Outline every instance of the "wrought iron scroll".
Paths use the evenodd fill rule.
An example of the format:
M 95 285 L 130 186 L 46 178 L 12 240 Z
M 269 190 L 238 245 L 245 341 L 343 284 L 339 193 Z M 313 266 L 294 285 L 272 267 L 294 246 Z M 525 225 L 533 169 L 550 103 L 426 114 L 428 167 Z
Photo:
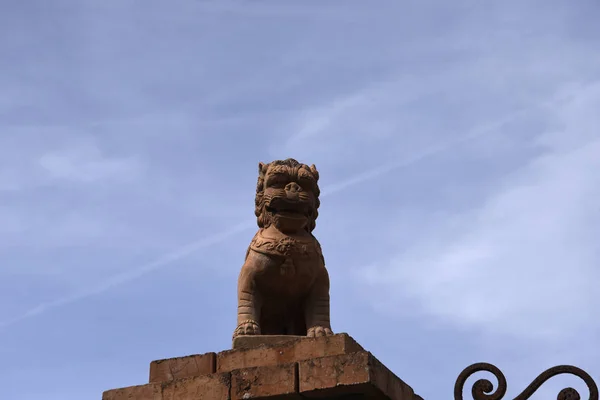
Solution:
M 480 379 L 475 382 L 471 389 L 473 400 L 501 400 L 506 393 L 507 388 L 507 384 L 505 376 L 496 366 L 486 363 L 476 363 L 464 369 L 457 379 L 454 389 L 454 396 L 455 400 L 463 400 L 463 391 L 467 379 L 477 372 L 490 372 L 497 379 L 498 385 L 495 391 L 492 382 L 486 379 Z M 589 400 L 599 400 L 599 395 L 598 388 L 595 382 L 590 375 L 578 367 L 567 365 L 561 365 L 550 368 L 543 372 L 513 400 L 525 400 L 530 398 L 546 381 L 555 376 L 561 374 L 567 374 L 574 375 L 582 379 L 589 389 Z M 576 389 L 570 387 L 560 390 L 556 400 L 580 400 L 581 396 Z

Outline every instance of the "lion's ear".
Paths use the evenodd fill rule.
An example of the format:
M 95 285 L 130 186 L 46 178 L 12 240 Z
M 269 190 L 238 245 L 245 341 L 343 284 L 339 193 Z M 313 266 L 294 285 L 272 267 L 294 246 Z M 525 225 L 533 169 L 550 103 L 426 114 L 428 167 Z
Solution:
M 319 174 L 317 169 L 315 165 L 313 164 L 311 164 L 310 169 L 311 172 L 317 181 L 319 178 Z
M 267 166 L 268 165 L 262 162 L 259 162 L 258 167 L 258 171 L 261 176 L 265 174 L 266 172 Z

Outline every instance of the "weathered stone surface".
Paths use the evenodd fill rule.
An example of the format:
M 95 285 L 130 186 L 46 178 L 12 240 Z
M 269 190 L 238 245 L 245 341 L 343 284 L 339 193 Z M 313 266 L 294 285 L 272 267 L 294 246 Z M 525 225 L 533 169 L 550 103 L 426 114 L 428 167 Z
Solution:
M 393 400 L 422 400 L 410 387 L 396 376 L 346 334 L 339 334 L 334 336 L 315 338 L 288 338 L 284 345 L 277 337 L 271 344 L 265 342 L 256 348 L 229 350 L 216 355 L 217 373 L 196 375 L 191 377 L 182 377 L 170 371 L 169 379 L 144 385 L 106 391 L 103 395 L 103 400 L 230 400 L 262 399 L 279 400 L 293 400 L 303 398 Z M 170 361 L 178 365 L 187 365 L 179 370 L 194 374 L 202 369 L 189 366 L 196 355 L 177 359 L 159 360 L 158 365 Z M 187 359 L 187 363 L 180 360 Z
M 216 353 L 207 353 L 205 354 L 195 355 L 152 361 L 150 365 L 150 371 L 149 382 L 167 382 L 175 379 L 184 378 L 215 373 L 216 367 Z
M 142 385 L 110 390 L 103 393 L 102 400 L 230 400 L 230 389 L 231 381 L 230 374 L 217 374 L 203 375 L 190 378 L 180 379 L 171 382 L 153 383 Z
M 330 282 L 320 244 L 312 233 L 315 227 L 320 203 L 319 174 L 315 166 L 304 164 L 290 158 L 285 160 L 276 160 L 270 163 L 259 163 L 255 202 L 255 213 L 259 229 L 250 243 L 238 279 L 238 293 L 237 325 L 232 336 L 257 335 L 285 335 L 318 336 L 333 335 L 330 324 Z
M 210 375 L 205 375 L 184 379 L 180 379 L 167 383 L 162 384 L 162 400 L 230 400 L 230 391 L 231 379 L 230 374 L 212 374 Z
M 255 348 L 262 346 L 270 346 L 268 347 L 287 345 L 294 343 L 306 337 L 305 336 L 291 335 L 248 335 L 244 336 L 238 336 L 232 339 L 232 347 L 234 350 Z
M 406 400 L 413 400 L 414 394 L 413 390 L 396 376 L 368 352 L 362 352 L 312 359 L 299 362 L 299 390 L 303 397 L 328 398 L 334 398 L 338 396 L 359 395 L 375 399 Z
M 102 396 L 102 400 L 163 400 L 161 384 L 147 384 L 145 385 L 133 386 L 105 391 Z
M 312 358 L 352 353 L 363 350 L 361 346 L 353 339 L 348 335 L 343 333 L 332 336 L 320 337 L 313 338 L 305 337 L 290 339 L 284 344 L 278 344 L 279 339 L 275 340 L 274 344 L 265 343 L 259 347 L 247 349 L 238 349 L 221 352 L 217 354 L 216 369 L 217 372 L 228 372 L 236 369 L 283 364 L 305 360 Z
M 297 398 L 301 398 L 298 394 L 298 370 L 296 362 L 289 364 L 265 367 L 246 368 L 232 371 L 231 376 L 231 396 L 232 400 L 241 400 L 262 398 L 291 400 Z

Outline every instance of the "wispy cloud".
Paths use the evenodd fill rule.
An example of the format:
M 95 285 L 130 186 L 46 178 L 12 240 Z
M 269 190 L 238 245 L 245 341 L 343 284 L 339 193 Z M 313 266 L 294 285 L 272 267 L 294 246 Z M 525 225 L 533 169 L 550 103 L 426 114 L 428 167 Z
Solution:
M 600 167 L 600 137 L 598 130 L 600 119 L 596 111 L 600 106 L 600 85 L 596 83 L 582 89 L 573 99 L 550 111 L 561 117 L 563 128 L 537 136 L 537 143 L 545 150 L 518 171 L 505 178 L 503 184 L 474 211 L 454 216 L 450 220 L 435 220 L 440 228 L 433 239 L 421 238 L 411 249 L 387 262 L 383 261 L 365 270 L 364 275 L 374 285 L 384 289 L 387 296 L 414 299 L 422 310 L 454 324 L 463 324 L 491 334 L 505 334 L 552 340 L 569 337 L 592 323 L 594 311 L 600 303 L 593 283 L 600 279 L 597 269 L 599 261 L 596 243 L 600 214 L 594 199 L 600 197 L 600 179 L 596 173 Z M 390 304 L 384 312 L 394 312 Z
M 139 357 L 169 356 L 198 347 L 198 331 L 208 351 L 214 351 L 228 336 L 230 314 L 204 306 L 198 319 L 199 299 L 221 299 L 223 308 L 235 311 L 235 296 L 229 295 L 248 235 L 256 226 L 251 214 L 256 162 L 288 157 L 315 164 L 322 172 L 323 210 L 316 234 L 323 245 L 332 277 L 332 304 L 335 321 L 385 359 L 385 363 L 428 398 L 446 394 L 455 372 L 472 359 L 488 359 L 506 367 L 507 375 L 531 376 L 554 360 L 599 365 L 594 345 L 600 330 L 594 319 L 570 342 L 522 341 L 529 337 L 556 338 L 574 331 L 599 303 L 589 289 L 598 276 L 596 187 L 598 118 L 597 81 L 600 65 L 598 3 L 549 0 L 487 2 L 426 0 L 408 4 L 390 0 L 373 7 L 360 0 L 285 2 L 274 0 L 177 1 L 109 2 L 62 0 L 58 2 L 12 2 L 0 12 L 2 57 L 0 80 L 0 296 L 4 363 L 0 375 L 10 377 L 2 392 L 7 398 L 38 399 L 50 392 L 59 399 L 91 398 L 107 388 L 138 383 Z M 175 342 L 171 325 L 184 319 L 199 329 L 178 330 Z M 362 264 L 374 267 L 353 283 L 349 277 Z M 393 351 L 416 357 L 409 369 Z M 375 315 L 363 306 L 370 300 L 384 314 Z M 66 386 L 60 376 L 76 377 Z M 143 288 L 160 287 L 160 296 Z M 392 340 L 395 331 L 409 340 Z M 431 382 L 431 364 L 439 378 Z M 208 318 L 216 324 L 203 330 Z M 512 388 L 522 385 L 509 377 Z
M 129 179 L 137 174 L 140 168 L 140 164 L 138 160 L 131 158 L 111 158 L 103 157 L 96 147 L 82 148 L 70 149 L 64 152 L 51 152 L 43 154 L 38 161 L 40 166 L 51 180 L 63 180 L 76 182 L 89 183 L 95 182 L 109 178 L 115 178 L 120 180 Z
M 105 180 L 120 181 L 127 181 L 135 178 L 144 171 L 142 161 L 134 157 L 125 157 L 111 156 L 103 153 L 91 136 L 72 128 L 66 129 L 62 127 L 55 129 L 44 127 L 28 127 L 27 129 L 8 134 L 0 141 L 0 152 L 4 159 L 0 162 L 0 190 L 13 191 L 68 182 L 86 184 L 98 183 Z M 50 137 L 40 140 L 41 133 L 45 133 Z M 38 132 L 31 134 L 36 128 Z
M 12 319 L 0 323 L 0 327 L 8 327 L 20 321 L 43 313 L 54 308 L 69 304 L 106 291 L 139 278 L 155 270 L 162 268 L 186 257 L 206 247 L 223 241 L 243 231 L 254 227 L 256 222 L 251 219 L 222 232 L 190 243 L 167 253 L 150 263 L 135 267 L 125 272 L 116 275 L 99 285 L 50 302 L 43 303 Z M 440 144 L 415 154 L 408 158 L 396 162 L 375 167 L 362 173 L 324 188 L 322 197 L 333 195 L 349 188 L 379 177 L 389 172 L 418 162 L 426 158 L 450 149 L 455 145 L 461 142 L 474 139 L 482 135 L 491 133 L 506 122 L 520 115 L 522 113 L 515 113 L 491 124 L 477 128 L 456 140 Z
M 17 317 L 0 323 L 0 327 L 7 327 L 22 320 L 38 315 L 54 308 L 69 304 L 106 291 L 139 278 L 153 271 L 164 267 L 193 254 L 210 245 L 221 242 L 245 230 L 250 229 L 255 226 L 255 220 L 249 220 L 215 235 L 207 237 L 190 243 L 165 254 L 154 261 L 131 269 L 125 272 L 117 274 L 100 285 L 82 290 L 74 294 L 49 302 L 41 304 Z M 393 162 L 380 165 L 351 177 L 331 184 L 323 189 L 322 196 L 329 196 L 377 178 L 392 171 L 411 165 L 429 157 L 447 151 L 460 143 L 476 139 L 482 136 L 493 133 L 507 123 L 540 108 L 554 107 L 559 103 L 571 98 L 575 92 L 570 85 L 567 90 L 561 91 L 549 100 L 530 108 L 524 109 L 472 129 L 464 135 L 433 145 Z M 330 119 L 334 121 L 336 117 L 342 117 L 343 113 L 353 113 L 349 106 L 355 103 L 360 96 L 353 96 L 342 101 L 340 106 L 332 108 L 332 115 L 328 118 L 324 113 L 320 118 Z M 292 135 L 292 140 L 309 133 L 303 131 L 296 135 Z M 463 276 L 455 269 L 456 276 Z M 462 264 L 464 260 L 458 260 L 458 264 Z M 474 254 L 472 249 L 468 254 Z
M 99 294 L 118 286 L 139 278 L 146 274 L 163 267 L 188 256 L 196 251 L 224 240 L 251 227 L 256 222 L 252 221 L 248 221 L 221 233 L 194 242 L 181 247 L 162 256 L 154 261 L 137 267 L 122 273 L 117 274 L 98 285 L 55 300 L 41 304 L 14 318 L 6 321 L 0 322 L 0 328 L 4 328 L 14 324 L 22 320 L 36 316 L 54 308 L 73 303 L 91 296 Z

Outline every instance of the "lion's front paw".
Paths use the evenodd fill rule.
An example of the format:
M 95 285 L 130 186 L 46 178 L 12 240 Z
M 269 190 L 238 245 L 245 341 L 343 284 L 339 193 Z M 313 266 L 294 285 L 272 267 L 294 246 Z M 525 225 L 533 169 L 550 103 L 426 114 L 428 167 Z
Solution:
M 315 326 L 308 329 L 307 334 L 308 337 L 315 337 L 332 336 L 333 334 L 332 330 L 330 328 L 321 326 Z
M 233 337 L 245 335 L 259 335 L 261 334 L 259 325 L 256 321 L 252 320 L 245 320 L 236 327 Z

